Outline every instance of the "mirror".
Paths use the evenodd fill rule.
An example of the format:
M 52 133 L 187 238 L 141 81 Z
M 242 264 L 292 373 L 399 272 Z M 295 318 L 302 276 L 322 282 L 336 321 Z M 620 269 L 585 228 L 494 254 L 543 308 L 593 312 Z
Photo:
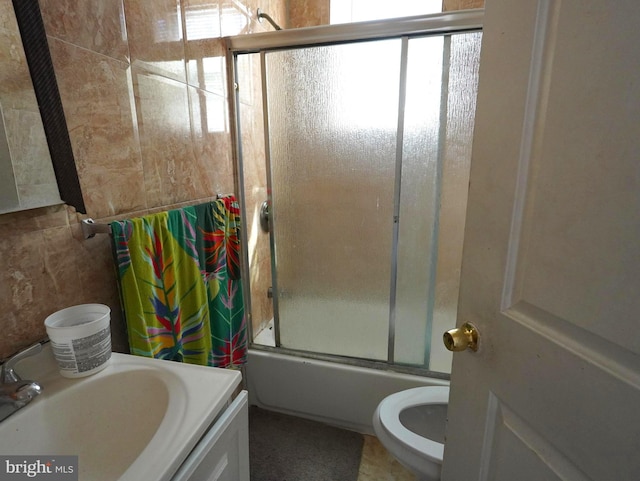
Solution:
M 13 10 L 9 0 L 0 0 L 0 214 L 57 204 L 64 202 L 74 207 L 78 212 L 86 213 L 68 133 L 38 2 L 38 0 L 13 0 Z

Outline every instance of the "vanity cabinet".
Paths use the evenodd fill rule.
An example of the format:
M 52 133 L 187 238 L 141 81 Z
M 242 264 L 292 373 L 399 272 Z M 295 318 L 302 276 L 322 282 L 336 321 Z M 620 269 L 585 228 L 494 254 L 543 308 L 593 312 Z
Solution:
M 209 428 L 175 474 L 171 481 L 249 481 L 249 451 L 248 428 L 248 398 L 247 391 L 241 391 Z

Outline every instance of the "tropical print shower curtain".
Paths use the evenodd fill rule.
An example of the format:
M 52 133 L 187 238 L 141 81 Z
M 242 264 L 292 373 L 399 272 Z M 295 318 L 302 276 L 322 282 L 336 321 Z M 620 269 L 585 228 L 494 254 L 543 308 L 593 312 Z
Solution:
M 247 335 L 239 262 L 239 242 L 240 220 L 238 204 L 233 196 L 227 196 L 208 203 L 111 223 L 122 302 L 126 320 L 131 354 L 219 367 L 239 367 L 246 361 Z

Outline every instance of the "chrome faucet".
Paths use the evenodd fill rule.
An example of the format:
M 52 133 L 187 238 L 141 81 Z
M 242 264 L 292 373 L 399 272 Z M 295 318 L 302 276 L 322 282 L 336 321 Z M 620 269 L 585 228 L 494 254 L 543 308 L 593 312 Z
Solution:
M 38 343 L 17 353 L 2 364 L 0 372 L 0 421 L 6 418 L 28 404 L 33 398 L 40 394 L 41 388 L 39 384 L 33 381 L 26 380 L 22 380 L 14 370 L 16 363 L 25 358 L 38 354 L 42 349 L 41 343 Z

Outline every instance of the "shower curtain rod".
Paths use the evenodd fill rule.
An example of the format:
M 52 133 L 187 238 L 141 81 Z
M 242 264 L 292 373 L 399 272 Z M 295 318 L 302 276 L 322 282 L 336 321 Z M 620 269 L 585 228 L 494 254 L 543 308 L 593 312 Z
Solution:
M 87 218 L 82 220 L 81 221 L 81 227 L 83 234 L 85 240 L 93 237 L 97 234 L 112 234 L 112 230 L 110 224 L 101 223 L 97 223 L 91 218 Z M 220 199 L 228 196 L 233 194 L 217 194 L 215 199 Z

